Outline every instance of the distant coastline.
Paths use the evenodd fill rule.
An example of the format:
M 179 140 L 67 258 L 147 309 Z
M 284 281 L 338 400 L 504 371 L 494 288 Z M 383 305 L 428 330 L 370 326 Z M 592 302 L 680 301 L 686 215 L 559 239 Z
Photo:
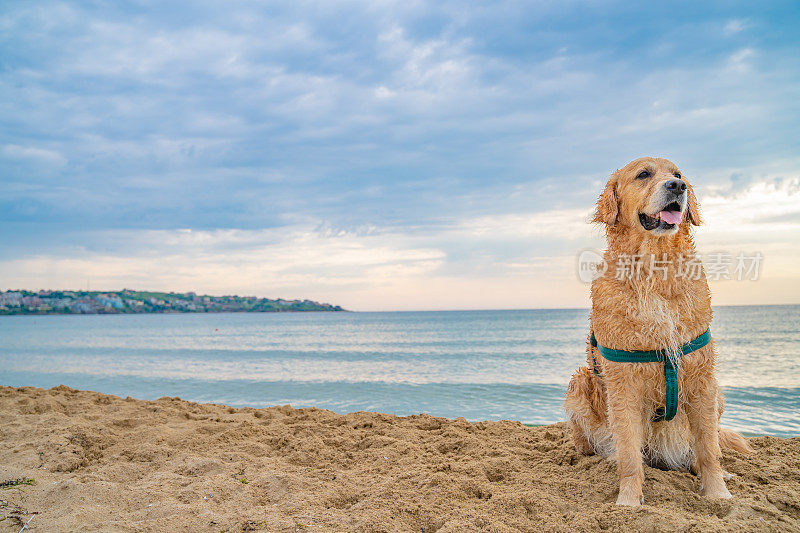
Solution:
M 185 313 L 248 312 L 340 312 L 345 310 L 339 306 L 307 300 L 293 300 L 261 298 L 250 296 L 221 296 L 199 295 L 193 292 L 179 293 L 173 292 L 139 291 L 126 289 L 119 291 L 42 290 L 38 291 L 17 290 L 0 291 L 0 315 L 103 314 Z

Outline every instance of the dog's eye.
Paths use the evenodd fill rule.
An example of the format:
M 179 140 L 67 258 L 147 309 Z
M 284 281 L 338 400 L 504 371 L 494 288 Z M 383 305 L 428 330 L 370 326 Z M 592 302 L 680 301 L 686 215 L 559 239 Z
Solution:
M 650 177 L 651 175 L 650 171 L 648 170 L 643 170 L 643 171 L 639 173 L 636 177 L 636 179 L 646 179 Z
M 682 177 L 680 172 L 676 172 L 673 174 L 675 178 L 680 179 L 682 178 L 680 177 Z

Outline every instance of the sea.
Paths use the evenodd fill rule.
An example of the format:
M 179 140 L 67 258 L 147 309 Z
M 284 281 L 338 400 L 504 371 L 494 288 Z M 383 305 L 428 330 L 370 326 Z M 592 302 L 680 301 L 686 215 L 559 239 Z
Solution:
M 0 316 L 0 385 L 50 387 L 61 385 L 148 400 L 168 396 L 199 402 L 258 407 L 289 404 L 295 407 L 318 407 L 338 412 L 373 411 L 403 415 L 423 413 L 450 418 L 463 417 L 469 420 L 517 420 L 527 424 L 547 424 L 565 420 L 562 402 L 572 372 L 585 363 L 585 340 L 588 328 L 588 309 L 552 310 L 183 314 Z M 718 379 L 727 398 L 722 424 L 750 435 L 800 436 L 800 306 L 751 306 L 743 307 L 716 307 L 712 331 L 718 347 Z

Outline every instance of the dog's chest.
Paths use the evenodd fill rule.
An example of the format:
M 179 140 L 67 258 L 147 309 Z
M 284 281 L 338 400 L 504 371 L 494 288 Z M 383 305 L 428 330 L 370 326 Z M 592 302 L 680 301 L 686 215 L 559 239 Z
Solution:
M 688 337 L 697 327 L 696 325 L 700 317 L 693 298 L 691 294 L 685 293 L 669 298 L 655 292 L 639 293 L 634 292 L 630 298 L 625 299 L 627 310 L 626 315 L 633 318 L 640 333 L 651 340 L 653 347 L 664 348 L 676 348 L 690 339 Z
M 611 347 L 630 350 L 676 349 L 705 331 L 709 327 L 711 320 L 710 294 L 705 279 L 694 280 L 670 278 L 666 280 L 651 277 L 635 280 L 621 280 L 609 277 L 596 279 L 592 287 L 592 327 L 600 342 L 606 341 Z
M 661 329 L 667 332 L 672 332 L 677 331 L 677 325 L 680 320 L 680 305 L 674 301 L 669 301 L 659 296 L 650 294 L 643 298 L 634 300 L 633 302 L 635 307 L 634 312 L 638 315 L 639 319 L 653 327 Z

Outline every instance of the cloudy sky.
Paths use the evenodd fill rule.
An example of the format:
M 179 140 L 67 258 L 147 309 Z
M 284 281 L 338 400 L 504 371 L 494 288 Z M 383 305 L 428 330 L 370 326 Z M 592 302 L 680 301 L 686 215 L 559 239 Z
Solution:
M 488 4 L 373 0 L 340 2 L 2 2 L 0 21 L 0 288 L 135 288 L 316 299 L 358 310 L 569 307 L 588 305 L 588 288 L 576 278 L 575 257 L 582 248 L 603 246 L 600 234 L 586 219 L 608 174 L 637 156 L 654 155 L 672 158 L 697 187 L 706 223 L 697 231 L 700 252 L 763 253 L 760 280 L 712 283 L 717 303 L 800 303 L 800 6 L 795 2 L 738 2 L 630 5 L 607 2 L 499 2 Z

